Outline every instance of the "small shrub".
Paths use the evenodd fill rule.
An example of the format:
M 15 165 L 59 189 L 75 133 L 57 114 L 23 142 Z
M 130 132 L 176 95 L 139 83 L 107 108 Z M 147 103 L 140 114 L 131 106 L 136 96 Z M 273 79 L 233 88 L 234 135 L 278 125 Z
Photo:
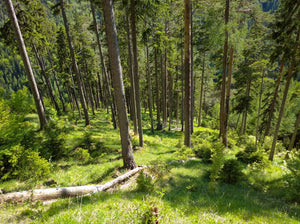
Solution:
M 262 162 L 263 158 L 262 152 L 260 151 L 258 151 L 257 147 L 253 144 L 250 143 L 249 145 L 248 143 L 244 151 L 240 151 L 235 155 L 238 161 L 242 162 L 247 164 L 258 163 Z
M 154 184 L 152 182 L 152 177 L 147 174 L 145 174 L 143 170 L 142 170 L 138 176 L 136 181 L 137 183 L 137 190 L 140 191 L 144 192 L 145 191 L 149 191 L 149 192 L 153 191 L 154 187 Z
M 241 163 L 235 159 L 229 159 L 224 162 L 224 165 L 220 173 L 220 180 L 226 183 L 235 183 L 239 181 L 240 181 L 243 176 Z
M 74 152 L 73 151 L 73 156 L 75 159 L 84 163 L 88 162 L 90 158 L 90 154 L 89 154 L 88 150 L 80 148 L 76 148 Z
M 300 168 L 299 170 L 300 164 L 300 154 L 299 152 L 297 153 L 292 153 L 291 158 L 288 162 L 287 165 L 288 170 L 289 168 L 290 174 L 286 176 L 286 179 L 288 183 L 288 187 L 286 192 L 288 200 L 298 202 L 300 202 Z
M 194 145 L 193 150 L 195 154 L 196 157 L 201 158 L 203 162 L 208 163 L 212 162 L 211 161 L 211 158 L 213 153 L 211 147 L 212 149 L 212 147 L 211 143 L 205 140 L 204 140 L 202 144 L 200 144 Z
M 176 151 L 176 155 L 177 155 L 179 159 L 185 160 L 189 158 L 190 157 L 194 156 L 194 154 L 191 148 L 190 148 L 186 146 L 183 146 Z
M 209 178 L 210 176 L 209 190 L 211 191 L 215 191 L 217 186 L 217 180 L 222 169 L 224 162 L 224 146 L 219 142 L 218 142 L 214 144 L 214 151 L 212 157 L 212 166 L 210 170 L 209 171 L 210 173 Z

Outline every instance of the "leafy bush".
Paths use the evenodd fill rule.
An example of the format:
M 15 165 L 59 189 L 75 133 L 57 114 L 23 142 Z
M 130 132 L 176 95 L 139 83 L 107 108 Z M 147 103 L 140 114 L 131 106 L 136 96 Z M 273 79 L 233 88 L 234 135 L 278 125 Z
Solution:
M 37 180 L 43 178 L 48 177 L 50 170 L 50 165 L 46 159 L 40 157 L 38 152 L 34 151 L 26 150 L 21 145 L 17 145 L 5 150 L 0 150 L 0 163 L 1 167 L 0 171 L 1 179 L 3 180 L 12 178 L 16 177 L 22 180 L 29 180 L 27 179 Z
M 154 184 L 152 182 L 152 177 L 147 174 L 145 174 L 143 170 L 142 170 L 138 176 L 136 181 L 137 183 L 137 190 L 140 191 L 153 191 L 154 187 Z
M 8 104 L 12 112 L 17 114 L 20 115 L 24 115 L 29 113 L 33 111 L 34 106 L 33 99 L 28 90 L 27 87 L 23 87 L 23 89 L 19 90 L 11 95 L 10 100 L 8 100 Z
M 77 160 L 82 162 L 85 163 L 89 161 L 90 157 L 90 155 L 87 149 L 78 148 L 77 147 L 74 151 L 72 156 Z
M 242 170 L 242 166 L 239 161 L 238 161 L 235 159 L 229 159 L 224 162 L 224 165 L 220 173 L 220 180 L 226 183 L 235 183 L 239 181 L 240 181 L 243 176 Z
M 238 161 L 248 164 L 251 164 L 255 162 L 258 163 L 262 162 L 263 158 L 262 152 L 258 151 L 257 147 L 253 144 L 248 144 L 245 149 L 244 151 L 240 151 L 235 155 Z
M 217 185 L 217 180 L 222 169 L 224 162 L 224 147 L 220 142 L 216 142 L 213 147 L 214 149 L 212 157 L 212 166 L 209 172 L 210 172 L 210 176 L 209 174 L 210 180 L 209 187 L 210 191 L 214 191 L 216 189 Z
M 203 162 L 207 163 L 211 162 L 211 158 L 213 153 L 211 147 L 212 149 L 212 147 L 211 143 L 205 140 L 203 140 L 202 144 L 200 144 L 194 145 L 193 150 L 195 154 L 196 157 L 201 158 Z
M 40 134 L 43 134 L 43 139 L 44 139 L 39 150 L 40 150 L 42 156 L 47 159 L 57 160 L 60 159 L 68 154 L 68 153 L 65 146 L 65 134 L 61 127 L 60 127 L 53 121 L 49 123 L 49 127 L 42 133 Z
M 289 169 L 290 173 L 286 178 L 288 185 L 287 192 L 286 190 L 288 200 L 294 201 L 299 203 L 300 201 L 300 158 L 300 154 L 299 152 L 297 153 L 292 153 L 291 159 L 289 160 L 287 164 L 287 168 Z
M 176 154 L 177 157 L 183 160 L 188 159 L 190 157 L 194 156 L 194 154 L 191 148 L 188 147 L 184 145 L 185 146 L 180 147 L 182 148 L 177 149 Z

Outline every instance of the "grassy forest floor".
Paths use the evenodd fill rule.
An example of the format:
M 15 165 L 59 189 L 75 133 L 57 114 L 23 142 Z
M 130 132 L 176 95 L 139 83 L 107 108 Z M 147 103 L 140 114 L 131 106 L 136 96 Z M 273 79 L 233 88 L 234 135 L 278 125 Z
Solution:
M 236 184 L 226 184 L 220 182 L 215 190 L 211 191 L 209 185 L 208 171 L 213 164 L 205 163 L 200 158 L 190 158 L 180 153 L 179 146 L 184 134 L 179 131 L 157 131 L 153 134 L 145 128 L 144 133 L 145 148 L 134 150 L 135 161 L 139 165 L 148 165 L 146 172 L 152 176 L 153 181 L 146 177 L 137 185 L 135 180 L 127 187 L 118 187 L 107 192 L 101 192 L 88 196 L 64 199 L 60 199 L 52 203 L 46 204 L 39 202 L 27 202 L 23 204 L 17 204 L 9 203 L 0 205 L 0 223 L 7 223 L 152 223 L 155 219 L 160 223 L 300 223 L 300 206 L 296 203 L 288 202 L 273 194 L 267 193 L 267 186 L 259 188 L 252 186 L 249 181 L 243 180 Z M 91 128 L 85 128 L 83 122 L 78 122 L 77 126 L 69 124 L 69 133 L 66 137 L 66 144 L 68 148 L 73 150 L 85 141 L 87 146 L 90 140 L 95 143 L 101 153 L 96 156 L 88 158 L 82 154 L 51 163 L 52 167 L 50 179 L 55 181 L 51 187 L 75 186 L 91 184 L 101 184 L 113 179 L 126 171 L 119 169 L 122 165 L 119 131 L 113 129 L 108 116 L 102 112 L 94 117 Z M 36 188 L 48 188 L 43 181 L 37 182 L 21 182 L 17 180 L 11 180 L 0 183 L 0 187 L 8 191 L 15 191 Z M 275 174 L 274 167 L 281 173 L 281 163 L 275 161 L 272 170 L 274 175 L 269 176 L 269 183 L 274 182 L 279 178 L 281 174 Z M 208 130 L 203 128 L 195 128 L 195 132 Z M 138 141 L 137 137 L 133 137 L 133 144 L 136 145 Z M 247 175 L 248 170 L 245 165 L 243 172 Z M 235 152 L 228 152 L 228 157 L 233 156 Z M 159 213 L 153 213 L 155 207 Z M 27 119 L 36 120 L 35 116 Z

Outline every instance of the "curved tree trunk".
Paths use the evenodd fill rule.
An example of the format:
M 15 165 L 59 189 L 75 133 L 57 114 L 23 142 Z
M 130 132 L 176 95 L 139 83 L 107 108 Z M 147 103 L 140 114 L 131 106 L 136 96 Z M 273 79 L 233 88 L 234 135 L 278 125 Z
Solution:
M 124 89 L 121 64 L 120 58 L 119 47 L 117 37 L 115 20 L 112 2 L 112 0 L 102 0 L 104 16 L 105 26 L 106 32 L 111 70 L 114 89 L 115 98 L 117 106 L 119 124 L 121 141 L 122 149 L 122 155 L 124 167 L 128 169 L 133 169 L 137 166 L 134 160 L 128 121 L 126 106 Z
M 69 24 L 66 15 L 65 11 L 64 2 L 63 0 L 60 0 L 60 5 L 64 23 L 65 28 L 67 36 L 69 47 L 70 52 L 73 64 L 73 68 L 75 72 L 76 76 L 77 85 L 78 85 L 79 92 L 81 103 L 82 108 L 83 108 L 85 119 L 85 125 L 90 125 L 90 120 L 89 118 L 87 106 L 83 90 L 82 82 L 81 81 L 80 74 L 76 59 L 72 41 L 71 38 L 69 27 Z
M 34 74 L 31 65 L 27 52 L 25 44 L 22 35 L 18 22 L 14 9 L 13 5 L 11 0 L 5 0 L 5 2 L 9 16 L 10 19 L 15 33 L 19 49 L 24 65 L 27 76 L 30 86 L 30 88 L 34 98 L 34 100 L 39 118 L 40 124 L 40 128 L 42 129 L 46 126 L 48 125 L 41 97 L 39 93 Z

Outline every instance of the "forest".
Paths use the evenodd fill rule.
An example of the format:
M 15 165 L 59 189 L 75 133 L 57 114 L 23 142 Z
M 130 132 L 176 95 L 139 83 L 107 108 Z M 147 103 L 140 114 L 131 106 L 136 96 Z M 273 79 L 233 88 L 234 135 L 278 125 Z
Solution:
M 0 223 L 194 223 L 300 223 L 300 40 L 300 0 L 65 0 L 0 0 Z

